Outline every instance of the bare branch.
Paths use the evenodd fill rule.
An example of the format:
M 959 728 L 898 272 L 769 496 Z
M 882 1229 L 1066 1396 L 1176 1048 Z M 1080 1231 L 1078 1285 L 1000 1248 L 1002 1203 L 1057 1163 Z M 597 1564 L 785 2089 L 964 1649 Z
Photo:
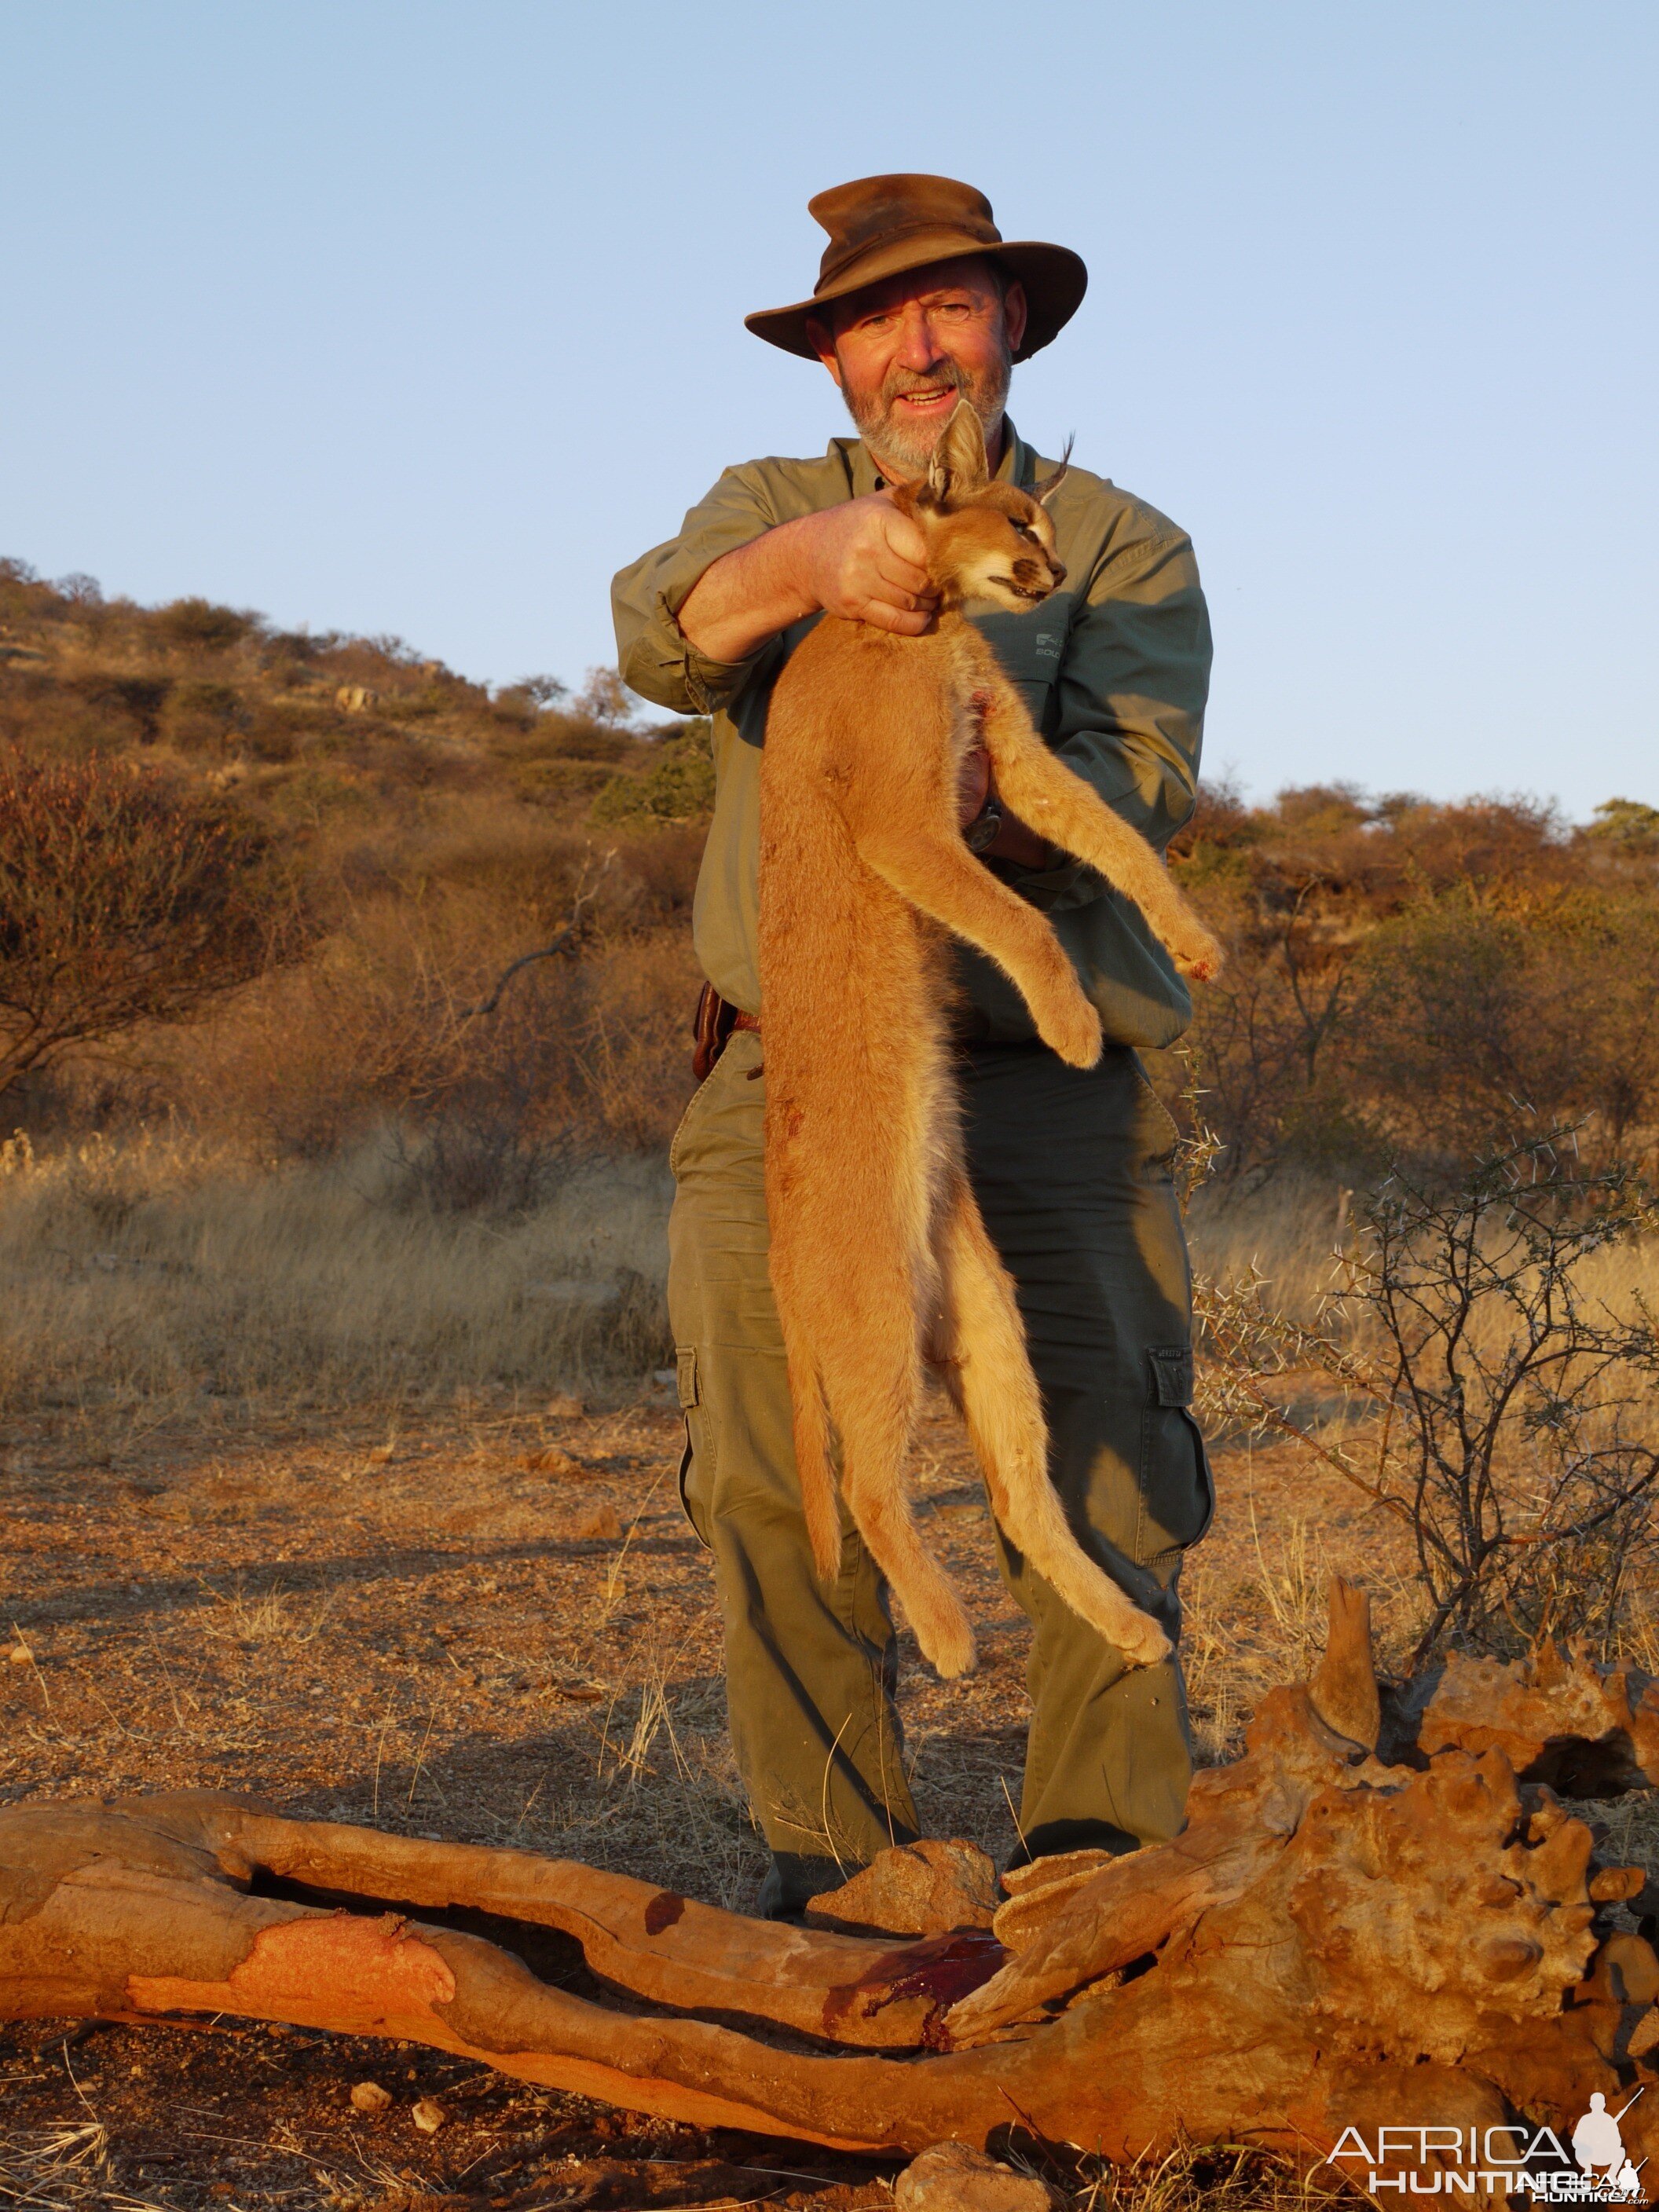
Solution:
M 461 1022 L 494 1014 L 510 981 L 523 969 L 540 960 L 555 957 L 570 949 L 577 939 L 587 908 L 592 904 L 603 879 L 617 860 L 617 847 L 607 849 L 590 880 L 588 877 L 589 862 L 585 860 L 568 920 L 550 944 L 515 958 L 501 975 L 486 1000 L 459 1011 L 455 1019 Z

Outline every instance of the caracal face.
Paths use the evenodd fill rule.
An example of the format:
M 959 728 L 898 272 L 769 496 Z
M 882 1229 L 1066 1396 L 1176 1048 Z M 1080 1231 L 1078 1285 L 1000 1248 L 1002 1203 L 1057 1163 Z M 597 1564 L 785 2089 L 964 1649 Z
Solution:
M 900 500 L 927 538 L 928 573 L 950 603 L 979 599 L 1019 613 L 1039 604 L 1063 582 L 1066 571 L 1057 554 L 1054 526 L 1046 504 L 1066 474 L 1066 464 L 1035 493 L 990 480 L 982 428 L 972 407 L 963 400 L 942 431 L 925 479 L 904 489 Z
M 937 529 L 935 560 L 941 569 L 948 569 L 963 599 L 989 601 L 1014 611 L 1023 611 L 1040 603 L 1064 581 L 1066 571 L 1056 555 L 1054 526 L 1040 500 L 1012 486 L 993 483 L 946 515 Z

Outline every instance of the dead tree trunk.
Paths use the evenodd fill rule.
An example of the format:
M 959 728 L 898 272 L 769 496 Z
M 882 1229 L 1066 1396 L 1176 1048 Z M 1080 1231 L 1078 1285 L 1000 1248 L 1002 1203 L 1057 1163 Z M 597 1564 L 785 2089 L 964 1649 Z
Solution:
M 1041 2136 L 1136 2160 L 1186 2138 L 1260 2143 L 1317 2158 L 1350 2127 L 1495 2127 L 1518 2115 L 1569 2131 L 1598 2089 L 1622 2107 L 1659 2039 L 1659 1961 L 1641 1936 L 1612 1929 L 1607 1909 L 1642 1891 L 1640 1871 L 1596 1867 L 1590 1829 L 1515 1770 L 1620 1730 L 1640 1750 L 1605 1772 L 1644 1771 L 1646 1688 L 1601 1674 L 1583 1657 L 1516 1670 L 1449 1671 L 1395 1765 L 1377 1758 L 1379 1708 L 1364 1600 L 1339 1583 L 1327 1656 L 1313 1682 L 1268 1694 L 1238 1761 L 1197 1778 L 1181 1838 L 1124 1858 L 1077 1853 L 1012 1875 L 993 1925 L 957 1880 L 963 1847 L 919 1846 L 821 1903 L 830 1922 L 932 1928 L 918 1939 L 783 1928 L 714 1910 L 647 1882 L 532 1856 L 285 1819 L 253 1802 L 204 1793 L 108 1804 L 30 1804 L 0 1812 L 0 2017 L 69 2016 L 180 2024 L 221 2014 L 419 2041 L 634 2110 L 855 2148 L 915 2151 L 948 2138 L 980 2145 L 1016 2119 Z M 595 1994 L 553 1987 L 525 1963 L 555 1929 L 580 1946 Z M 1659 2096 L 1629 2114 L 1625 2138 L 1636 2159 L 1659 2134 Z

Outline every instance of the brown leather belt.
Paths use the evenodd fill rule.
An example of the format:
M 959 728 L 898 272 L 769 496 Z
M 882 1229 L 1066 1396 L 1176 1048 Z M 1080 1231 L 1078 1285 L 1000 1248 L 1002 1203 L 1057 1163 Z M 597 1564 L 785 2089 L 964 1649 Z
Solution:
M 721 999 L 713 985 L 706 982 L 700 992 L 694 1025 L 695 1047 L 692 1068 L 699 1084 L 712 1073 L 732 1035 L 738 1030 L 761 1031 L 761 1018 L 738 1008 Z

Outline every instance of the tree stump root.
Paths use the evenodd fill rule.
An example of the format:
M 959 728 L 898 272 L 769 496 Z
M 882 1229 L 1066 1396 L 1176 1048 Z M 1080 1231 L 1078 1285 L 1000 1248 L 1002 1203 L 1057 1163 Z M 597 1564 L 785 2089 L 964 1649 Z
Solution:
M 227 2015 L 419 2042 L 634 2111 L 866 2152 L 914 2153 L 950 2140 L 981 2148 L 1016 2123 L 1039 2139 L 1138 2161 L 1187 2142 L 1228 2142 L 1323 2159 L 1351 2128 L 1495 2129 L 1518 2118 L 1570 2132 L 1598 2089 L 1617 2108 L 1659 2078 L 1644 2063 L 1659 2044 L 1659 1957 L 1613 1914 L 1645 1896 L 1642 1870 L 1598 1865 L 1591 1829 L 1563 1809 L 1547 1778 L 1627 1787 L 1659 1770 L 1659 1696 L 1647 1677 L 1543 1650 L 1513 1666 L 1455 1660 L 1430 1688 L 1379 1702 L 1364 1595 L 1338 1583 L 1327 1653 L 1311 1683 L 1271 1691 L 1251 1722 L 1242 1758 L 1196 1777 L 1182 1836 L 1121 1858 L 1078 1852 L 1011 1875 L 997 1909 L 970 1846 L 933 1847 L 814 1903 L 819 1928 L 788 1928 L 717 1910 L 643 1881 L 513 1850 L 429 1842 L 283 1815 L 253 1800 L 203 1792 L 101 1803 L 30 1803 L 0 1810 L 0 2018 L 94 2017 L 183 2026 Z M 529 1955 L 552 1929 L 579 1944 L 598 1994 L 580 1996 L 537 1975 L 513 1946 L 517 1930 Z M 1659 2140 L 1659 2097 L 1640 2099 L 1624 2122 L 1632 2158 Z M 873 1917 L 885 1894 L 908 1935 L 843 1933 Z M 484 1913 L 502 1942 L 452 1924 Z

